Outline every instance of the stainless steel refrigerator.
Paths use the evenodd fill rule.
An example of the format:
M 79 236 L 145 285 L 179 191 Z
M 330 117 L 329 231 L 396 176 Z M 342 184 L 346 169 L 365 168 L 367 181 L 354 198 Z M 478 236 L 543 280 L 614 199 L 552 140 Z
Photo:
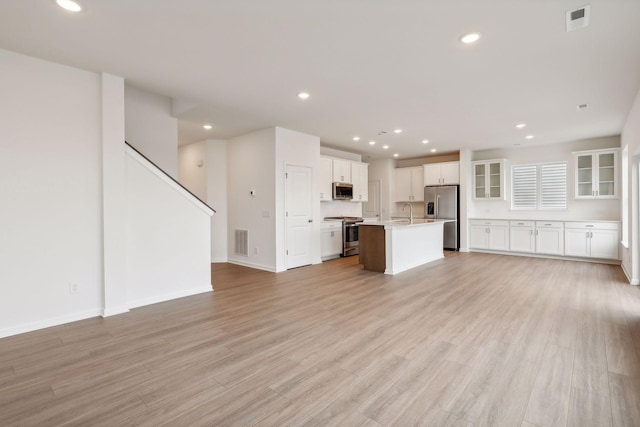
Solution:
M 453 250 L 459 250 L 460 246 L 459 217 L 459 185 L 445 185 L 443 186 L 426 186 L 424 190 L 425 210 L 425 218 L 432 219 L 450 219 L 454 222 L 448 222 L 444 224 L 444 237 L 443 248 Z

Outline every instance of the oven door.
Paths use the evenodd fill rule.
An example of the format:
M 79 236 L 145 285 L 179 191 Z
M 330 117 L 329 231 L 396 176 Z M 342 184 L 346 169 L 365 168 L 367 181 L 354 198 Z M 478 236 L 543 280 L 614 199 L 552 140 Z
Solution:
M 359 228 L 357 223 L 353 223 L 349 224 L 347 222 L 344 226 L 343 241 L 343 256 L 348 256 L 355 255 L 359 254 L 359 241 L 358 232 Z

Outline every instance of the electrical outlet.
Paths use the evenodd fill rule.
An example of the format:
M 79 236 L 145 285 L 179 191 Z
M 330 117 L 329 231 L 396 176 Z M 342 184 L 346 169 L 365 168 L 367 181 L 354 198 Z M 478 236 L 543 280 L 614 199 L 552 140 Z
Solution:
M 69 283 L 69 293 L 72 294 L 77 294 L 78 292 L 78 284 L 76 283 Z

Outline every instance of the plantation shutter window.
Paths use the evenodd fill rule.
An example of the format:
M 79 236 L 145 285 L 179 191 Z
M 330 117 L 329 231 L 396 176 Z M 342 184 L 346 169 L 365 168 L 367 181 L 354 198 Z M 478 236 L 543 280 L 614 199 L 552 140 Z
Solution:
M 559 210 L 567 208 L 567 166 L 566 162 L 519 165 L 512 166 L 512 210 Z

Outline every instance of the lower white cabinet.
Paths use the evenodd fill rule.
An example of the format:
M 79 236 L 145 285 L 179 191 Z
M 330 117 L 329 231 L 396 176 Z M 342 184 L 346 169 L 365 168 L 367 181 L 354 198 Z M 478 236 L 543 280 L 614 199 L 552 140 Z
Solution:
M 535 232 L 536 236 L 536 253 L 554 255 L 564 255 L 564 223 L 560 221 L 536 221 L 536 228 Z
M 343 251 L 342 226 L 342 222 L 338 221 L 330 221 L 326 222 L 323 222 L 321 228 L 321 256 L 323 260 L 325 259 L 334 258 L 341 255 Z
M 548 222 L 538 221 L 510 221 L 510 251 L 526 253 L 535 253 L 555 255 L 564 255 L 563 232 L 563 222 L 553 221 Z
M 528 252 L 532 253 L 536 252 L 535 225 L 535 221 L 510 221 L 510 250 L 520 252 Z
M 620 223 L 615 221 L 586 222 L 582 221 L 557 221 L 507 220 L 476 219 L 469 221 L 469 249 L 483 249 L 500 251 L 574 257 L 619 260 Z
M 509 250 L 509 222 L 505 220 L 470 220 L 470 248 L 505 251 Z
M 607 222 L 569 222 L 565 224 L 565 255 L 606 259 L 618 259 L 619 232 L 619 224 Z

